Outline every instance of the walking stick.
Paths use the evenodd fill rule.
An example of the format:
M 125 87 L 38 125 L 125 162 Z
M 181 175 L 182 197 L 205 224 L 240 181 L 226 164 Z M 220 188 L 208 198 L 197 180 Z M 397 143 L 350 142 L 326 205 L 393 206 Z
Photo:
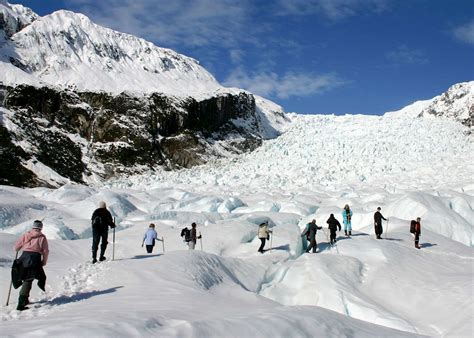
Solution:
M 11 280 L 9 288 L 8 293 L 6 304 L 5 306 L 8 306 L 9 305 L 9 301 L 11 293 L 11 291 L 13 280 Z M 18 256 L 18 252 L 20 251 L 16 251 L 15 260 L 16 260 Z
M 115 222 L 115 218 L 114 216 L 113 223 L 114 221 L 113 236 L 113 248 L 112 257 L 112 261 L 114 261 L 115 247 L 115 230 L 116 226 Z
M 162 236 L 162 241 L 163 253 L 165 253 L 164 239 Z
M 272 246 L 273 236 L 273 231 L 270 238 L 270 242 L 271 246 L 270 244 L 270 250 L 272 250 Z
M 200 232 L 199 231 L 200 241 L 201 251 L 203 251 L 202 238 L 202 236 Z
M 389 219 L 387 219 L 387 225 L 385 238 L 387 239 L 388 229 L 389 223 Z

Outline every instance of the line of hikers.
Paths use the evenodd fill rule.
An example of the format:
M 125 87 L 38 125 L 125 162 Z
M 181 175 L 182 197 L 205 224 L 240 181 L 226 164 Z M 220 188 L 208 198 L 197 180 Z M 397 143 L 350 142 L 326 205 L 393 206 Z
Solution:
M 323 228 L 317 225 L 315 218 L 309 223 L 307 223 L 301 235 L 303 239 L 303 248 L 307 254 L 311 251 L 316 254 L 317 246 L 316 235 L 318 230 L 322 230 Z M 326 222 L 330 231 L 329 242 L 332 246 L 336 243 L 337 239 L 336 231 L 341 231 L 341 223 L 335 218 L 334 214 L 330 214 L 330 216 Z M 352 219 L 353 213 L 348 204 L 346 204 L 343 209 L 342 214 L 345 236 L 350 237 L 352 234 Z M 258 236 L 261 241 L 262 242 L 257 252 L 264 253 L 265 242 L 269 239 L 272 232 L 268 227 L 268 221 L 259 224 Z M 381 208 L 377 206 L 377 210 L 374 214 L 374 231 L 377 239 L 382 239 L 381 235 L 383 232 L 382 220 L 389 221 L 389 219 L 384 217 L 381 213 Z M 419 238 L 421 234 L 421 219 L 419 216 L 416 221 L 412 220 L 410 224 L 410 231 L 415 237 L 415 248 L 420 249 L 419 242 Z
M 17 241 L 14 246 L 16 253 L 23 249 L 21 256 L 15 259 L 12 266 L 12 285 L 16 289 L 21 286 L 17 309 L 22 311 L 26 309 L 29 302 L 29 296 L 33 281 L 36 279 L 41 290 L 45 291 L 46 275 L 43 268 L 48 260 L 49 250 L 47 238 L 42 232 L 43 224 L 41 220 L 35 220 L 30 231 L 23 234 Z M 100 252 L 99 261 L 106 260 L 105 253 L 108 242 L 108 229 L 116 226 L 111 214 L 106 207 L 106 203 L 101 201 L 98 208 L 94 211 L 91 218 L 92 230 L 92 263 L 97 263 L 97 254 L 100 242 Z M 314 218 L 305 228 L 302 234 L 304 250 L 308 253 L 311 249 L 314 254 L 317 248 L 316 233 L 323 228 L 316 225 Z M 143 237 L 142 248 L 144 244 L 148 253 L 152 253 L 156 241 L 162 241 L 155 230 L 155 226 L 152 222 Z M 180 232 L 190 250 L 194 250 L 198 239 L 202 238 L 201 234 L 197 235 L 196 223 L 192 222 L 191 229 L 185 228 Z M 266 242 L 272 233 L 267 220 L 259 225 L 257 236 L 261 242 L 258 252 L 263 253 Z M 332 213 L 327 221 L 330 232 L 330 244 L 336 244 L 336 230 L 341 231 L 341 225 Z M 353 213 L 347 204 L 342 212 L 345 235 L 350 237 L 352 233 L 351 220 Z M 374 215 L 374 226 L 376 238 L 380 239 L 383 231 L 382 220 L 389 221 L 379 212 L 382 208 L 378 207 Z M 415 247 L 420 249 L 419 242 L 421 231 L 420 217 L 410 222 L 410 231 L 415 237 Z M 308 240 L 310 245 L 306 246 Z

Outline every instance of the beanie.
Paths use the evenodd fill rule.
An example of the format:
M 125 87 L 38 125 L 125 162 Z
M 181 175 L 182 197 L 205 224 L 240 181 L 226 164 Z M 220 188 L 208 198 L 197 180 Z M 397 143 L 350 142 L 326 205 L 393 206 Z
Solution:
M 35 220 L 33 223 L 33 224 L 32 228 L 35 229 L 37 229 L 42 230 L 43 226 L 43 223 L 39 220 Z
M 106 208 L 106 203 L 104 201 L 100 201 L 99 204 L 99 208 Z

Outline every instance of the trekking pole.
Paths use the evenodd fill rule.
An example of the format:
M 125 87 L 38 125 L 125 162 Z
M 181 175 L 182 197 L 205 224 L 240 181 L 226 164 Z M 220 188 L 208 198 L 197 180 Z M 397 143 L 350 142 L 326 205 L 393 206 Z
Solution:
M 114 261 L 115 247 L 115 230 L 116 226 L 115 222 L 115 218 L 114 216 L 113 223 L 114 221 L 113 236 L 113 246 L 112 257 L 112 261 Z
M 270 244 L 270 250 L 272 250 L 272 246 L 273 236 L 273 231 L 272 234 L 270 238 L 270 242 L 271 246 Z
M 202 238 L 202 236 L 200 232 L 199 231 L 200 241 L 201 251 L 203 251 Z
M 162 241 L 163 253 L 165 253 L 165 247 L 164 243 L 164 239 L 162 236 Z
M 9 305 L 9 301 L 11 293 L 12 283 L 13 285 L 13 280 L 11 280 L 9 288 L 8 293 L 6 304 L 5 306 L 8 306 Z M 15 260 L 16 260 L 18 256 L 18 252 L 20 251 L 16 251 Z
M 385 238 L 387 239 L 388 229 L 389 223 L 389 219 L 387 219 L 387 225 Z

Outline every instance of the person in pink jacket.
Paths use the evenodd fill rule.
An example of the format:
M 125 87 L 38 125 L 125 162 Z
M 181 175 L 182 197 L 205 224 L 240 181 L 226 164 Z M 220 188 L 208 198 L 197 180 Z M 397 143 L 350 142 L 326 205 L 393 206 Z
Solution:
M 15 289 L 21 286 L 17 310 L 23 311 L 27 308 L 28 300 L 33 280 L 38 279 L 38 286 L 45 292 L 46 276 L 43 269 L 47 262 L 49 253 L 48 241 L 46 237 L 42 232 L 43 224 L 40 220 L 35 220 L 31 230 L 21 236 L 16 243 L 14 247 L 15 251 L 23 250 L 22 254 L 19 259 L 15 260 L 12 270 L 12 282 Z

